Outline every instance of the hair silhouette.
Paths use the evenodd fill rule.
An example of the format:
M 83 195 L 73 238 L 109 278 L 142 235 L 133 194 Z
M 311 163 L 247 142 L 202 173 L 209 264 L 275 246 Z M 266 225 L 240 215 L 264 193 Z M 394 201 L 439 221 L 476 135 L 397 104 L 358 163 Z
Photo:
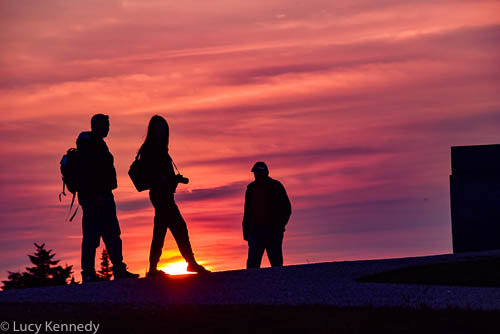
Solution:
M 96 127 L 97 123 L 104 121 L 109 122 L 109 117 L 108 115 L 100 114 L 96 114 L 92 116 L 91 121 L 91 129 L 93 129 Z
M 158 115 L 154 115 L 149 121 L 147 133 L 146 138 L 144 142 L 141 146 L 138 153 L 141 154 L 144 148 L 158 143 L 158 139 L 155 139 L 154 128 L 156 124 L 160 124 L 166 129 L 166 134 L 163 138 L 159 139 L 160 146 L 168 151 L 169 137 L 169 127 L 167 121 L 162 116 Z

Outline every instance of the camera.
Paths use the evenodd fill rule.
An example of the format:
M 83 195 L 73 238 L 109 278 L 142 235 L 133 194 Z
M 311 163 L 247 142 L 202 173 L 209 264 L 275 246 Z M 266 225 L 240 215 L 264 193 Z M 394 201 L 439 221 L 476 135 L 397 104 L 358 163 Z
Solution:
M 177 179 L 178 182 L 183 184 L 187 184 L 189 183 L 189 179 L 184 177 L 182 176 L 184 175 L 178 174 L 176 175 Z

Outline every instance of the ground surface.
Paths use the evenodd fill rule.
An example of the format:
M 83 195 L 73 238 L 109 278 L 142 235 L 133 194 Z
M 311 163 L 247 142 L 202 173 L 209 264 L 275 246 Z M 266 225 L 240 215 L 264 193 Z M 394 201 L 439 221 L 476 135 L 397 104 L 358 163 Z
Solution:
M 97 333 L 235 333 L 264 333 L 336 333 L 382 333 L 386 334 L 413 333 L 437 334 L 450 333 L 458 334 L 463 333 L 486 334 L 498 332 L 499 311 L 440 310 L 396 308 L 342 308 L 320 305 L 286 306 L 252 305 L 191 305 L 179 306 L 139 305 L 115 305 L 111 308 L 107 303 L 55 304 L 16 304 L 0 304 L 1 321 L 9 322 L 12 330 L 12 322 L 34 322 L 42 324 L 48 320 L 54 323 L 63 323 L 100 324 Z
M 358 282 L 359 278 L 398 270 L 415 275 L 412 268 L 452 266 L 465 263 L 496 261 L 500 256 L 500 251 L 478 253 L 370 261 L 336 262 L 274 268 L 213 273 L 208 275 L 193 275 L 163 279 L 155 278 L 127 279 L 110 282 L 0 292 L 0 322 L 6 320 L 11 330 L 14 323 L 51 320 L 58 321 L 99 322 L 102 326 L 98 333 L 120 332 L 180 332 L 184 333 L 211 332 L 243 333 L 270 332 L 308 332 L 360 333 L 373 332 L 396 333 L 442 333 L 497 332 L 496 320 L 500 315 L 500 288 L 418 284 Z M 479 275 L 488 275 L 488 267 L 483 264 Z M 491 272 L 499 271 L 492 267 Z

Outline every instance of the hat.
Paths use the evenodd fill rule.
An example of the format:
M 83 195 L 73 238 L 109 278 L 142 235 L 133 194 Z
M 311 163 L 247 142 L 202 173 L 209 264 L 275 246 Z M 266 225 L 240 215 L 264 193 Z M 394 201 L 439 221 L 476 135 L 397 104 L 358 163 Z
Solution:
M 253 172 L 258 171 L 269 171 L 267 165 L 263 162 L 256 162 L 253 167 L 251 171 Z

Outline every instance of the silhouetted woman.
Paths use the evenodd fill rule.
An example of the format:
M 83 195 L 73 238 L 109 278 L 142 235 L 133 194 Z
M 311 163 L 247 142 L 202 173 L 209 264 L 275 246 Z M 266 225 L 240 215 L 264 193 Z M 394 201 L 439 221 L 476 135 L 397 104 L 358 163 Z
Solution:
M 187 226 L 174 200 L 174 194 L 178 184 L 182 176 L 175 174 L 171 158 L 168 152 L 169 136 L 169 129 L 167 121 L 159 115 L 155 115 L 151 119 L 148 126 L 148 131 L 145 141 L 139 151 L 140 156 L 147 168 L 152 181 L 149 195 L 155 210 L 153 236 L 151 245 L 149 261 L 150 265 L 147 276 L 162 276 L 166 274 L 162 271 L 157 269 L 157 265 L 160 259 L 166 233 L 168 227 L 171 231 L 175 239 L 181 254 L 188 264 L 187 270 L 193 272 L 204 273 L 209 271 L 197 263 L 194 257 L 188 234 Z

